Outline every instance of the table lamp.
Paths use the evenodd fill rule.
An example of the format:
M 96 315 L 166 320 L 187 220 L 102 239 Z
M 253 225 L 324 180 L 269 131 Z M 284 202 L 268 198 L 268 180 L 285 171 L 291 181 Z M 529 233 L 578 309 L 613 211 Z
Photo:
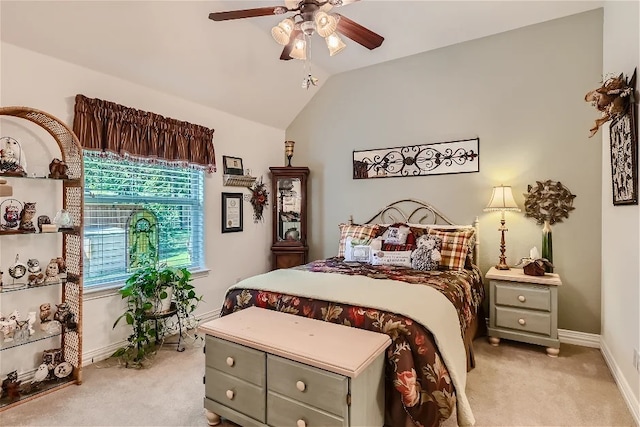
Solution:
M 501 225 L 498 230 L 501 231 L 500 254 L 499 263 L 494 267 L 499 270 L 510 270 L 506 263 L 505 246 L 505 231 L 508 231 L 505 225 L 505 211 L 515 211 L 520 212 L 521 210 L 516 203 L 513 196 L 511 187 L 509 186 L 500 185 L 500 186 L 493 187 L 493 191 L 489 202 L 484 211 L 501 211 Z

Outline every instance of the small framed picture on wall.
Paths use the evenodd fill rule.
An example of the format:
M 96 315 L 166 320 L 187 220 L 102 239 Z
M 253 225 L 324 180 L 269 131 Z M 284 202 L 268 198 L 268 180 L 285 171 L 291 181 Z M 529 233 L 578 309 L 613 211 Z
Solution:
M 224 193 L 223 191 L 221 200 L 222 210 L 222 233 L 235 232 L 239 232 L 243 231 L 243 193 Z
M 237 157 L 227 156 L 223 156 L 223 173 L 233 175 L 243 175 L 244 173 L 242 159 Z

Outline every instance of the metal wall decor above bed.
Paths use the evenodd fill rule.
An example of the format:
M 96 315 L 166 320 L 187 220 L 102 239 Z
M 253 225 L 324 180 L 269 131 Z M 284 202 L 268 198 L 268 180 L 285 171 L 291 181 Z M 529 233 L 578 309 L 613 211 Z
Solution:
M 462 140 L 400 147 L 353 151 L 353 179 L 419 176 L 475 172 L 479 172 L 479 138 Z

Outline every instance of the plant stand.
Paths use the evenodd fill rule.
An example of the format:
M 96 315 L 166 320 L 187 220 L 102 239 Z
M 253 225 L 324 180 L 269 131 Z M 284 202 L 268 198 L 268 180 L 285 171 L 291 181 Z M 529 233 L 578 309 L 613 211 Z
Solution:
M 182 328 L 181 321 L 175 302 L 172 302 L 169 310 L 164 312 L 154 313 L 150 313 L 145 316 L 145 320 L 153 320 L 155 328 L 155 335 L 156 343 L 158 343 L 160 338 L 158 332 L 158 320 L 176 316 L 178 324 L 179 332 L 179 338 L 177 343 L 177 351 L 182 353 L 185 349 L 183 338 Z M 164 342 L 164 335 L 162 338 Z

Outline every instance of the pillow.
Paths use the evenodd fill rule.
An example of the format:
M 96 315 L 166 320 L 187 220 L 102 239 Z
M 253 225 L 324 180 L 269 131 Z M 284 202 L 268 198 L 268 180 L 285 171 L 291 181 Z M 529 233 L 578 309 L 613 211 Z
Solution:
M 359 241 L 353 240 L 353 237 L 347 237 L 345 247 L 345 253 L 344 257 L 346 262 L 353 262 L 370 263 L 372 247 L 370 245 L 358 244 Z
M 460 270 L 464 269 L 467 257 L 468 257 L 471 243 L 475 233 L 475 229 L 441 230 L 443 229 L 428 228 L 428 234 L 442 239 L 442 244 L 440 268 L 452 270 Z
M 430 271 L 438 269 L 441 258 L 442 239 L 438 237 L 426 234 L 424 234 L 417 240 L 417 248 L 412 253 L 412 268 L 423 271 Z
M 401 245 L 406 244 L 407 238 L 410 233 L 410 228 L 404 225 L 398 226 L 392 226 L 388 227 L 384 235 L 383 234 L 384 243 L 388 244 Z
M 371 265 L 386 265 L 406 267 L 411 267 L 411 251 L 372 251 Z
M 368 243 L 378 235 L 379 227 L 377 224 L 367 224 L 363 225 L 347 224 L 339 224 L 340 234 L 338 257 L 344 257 L 347 236 L 359 241 L 361 243 Z

